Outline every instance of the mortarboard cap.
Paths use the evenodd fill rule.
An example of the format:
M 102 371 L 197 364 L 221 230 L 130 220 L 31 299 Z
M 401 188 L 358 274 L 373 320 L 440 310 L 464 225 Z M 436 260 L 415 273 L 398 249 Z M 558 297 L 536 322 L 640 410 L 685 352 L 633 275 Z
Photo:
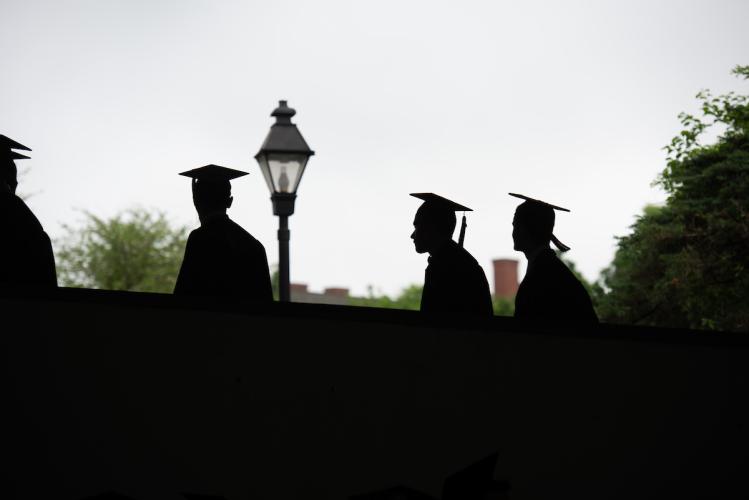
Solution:
M 212 164 L 182 172 L 178 175 L 189 177 L 197 181 L 207 181 L 211 182 L 222 181 L 228 181 L 248 174 L 249 173 Z
M 423 200 L 425 206 L 426 204 L 437 206 L 455 212 L 460 212 L 473 211 L 472 209 L 459 204 L 453 201 L 433 193 L 410 193 L 410 196 Z M 467 225 L 465 214 L 463 214 L 458 244 L 462 247 L 465 239 L 465 232 Z
M 31 157 L 16 152 L 11 150 L 0 150 L 0 157 L 13 160 L 24 159 L 28 159 Z
M 28 159 L 29 157 L 11 150 L 18 149 L 27 151 L 31 151 L 31 149 L 4 135 L 0 135 L 0 157 L 13 160 L 20 159 Z
M 525 200 L 525 202 L 536 206 L 543 209 L 547 209 L 550 213 L 551 228 L 553 228 L 554 214 L 554 210 L 569 212 L 571 211 L 569 209 L 561 207 L 536 199 L 521 194 L 513 193 L 507 193 L 511 196 Z M 550 239 L 561 252 L 566 252 L 571 248 L 564 244 L 552 233 Z
M 511 196 L 525 200 L 529 202 L 535 203 L 552 208 L 552 209 L 561 211 L 570 212 L 569 209 L 564 208 L 539 200 L 521 194 L 511 193 L 507 193 Z
M 454 211 L 471 211 L 473 210 L 436 194 L 432 193 L 410 193 L 410 197 L 411 196 L 418 198 L 428 203 L 433 203 Z
M 27 151 L 31 151 L 31 149 L 4 135 L 0 134 L 0 146 L 9 149 L 18 149 Z

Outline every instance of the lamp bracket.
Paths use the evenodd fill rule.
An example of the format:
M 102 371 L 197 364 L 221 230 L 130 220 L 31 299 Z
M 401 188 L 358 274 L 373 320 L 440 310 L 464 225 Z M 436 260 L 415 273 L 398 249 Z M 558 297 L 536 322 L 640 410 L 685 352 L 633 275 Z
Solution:
M 273 208 L 273 214 L 277 216 L 288 216 L 294 213 L 296 194 L 286 193 L 274 193 L 271 197 Z

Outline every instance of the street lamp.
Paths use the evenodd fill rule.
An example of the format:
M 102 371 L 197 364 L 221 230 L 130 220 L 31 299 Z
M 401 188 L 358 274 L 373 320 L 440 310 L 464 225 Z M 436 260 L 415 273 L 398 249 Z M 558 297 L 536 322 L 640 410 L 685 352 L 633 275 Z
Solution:
M 297 111 L 287 106 L 287 101 L 281 100 L 271 115 L 276 119 L 255 158 L 259 164 L 271 194 L 274 215 L 279 216 L 278 238 L 279 242 L 279 297 L 281 302 L 290 301 L 289 246 L 290 233 L 288 227 L 288 217 L 293 214 L 297 189 L 309 157 L 314 154 L 291 119 Z

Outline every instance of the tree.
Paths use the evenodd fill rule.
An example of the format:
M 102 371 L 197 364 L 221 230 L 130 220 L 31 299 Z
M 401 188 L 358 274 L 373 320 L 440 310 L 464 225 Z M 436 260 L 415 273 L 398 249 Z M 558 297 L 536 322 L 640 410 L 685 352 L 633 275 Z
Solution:
M 647 207 L 631 228 L 631 234 L 620 238 L 613 262 L 602 274 L 595 291 L 599 312 L 605 321 L 668 326 L 749 331 L 749 176 L 749 96 L 732 93 L 715 97 L 705 90 L 696 95 L 701 102 L 702 117 L 683 113 L 678 116 L 684 128 L 665 148 L 668 154 L 666 167 L 654 183 L 666 191 L 668 198 L 663 207 Z M 717 127 L 719 134 L 714 144 L 704 145 L 699 142 L 710 127 Z M 737 75 L 749 80 L 749 66 L 737 66 L 733 72 Z
M 514 316 L 515 305 L 514 298 L 493 297 L 493 310 L 495 315 L 500 316 Z
M 125 211 L 109 219 L 103 219 L 84 211 L 85 219 L 81 227 L 62 226 L 66 233 L 62 239 L 56 242 L 58 247 L 57 255 L 58 277 L 62 286 L 134 291 L 172 293 L 184 253 L 188 229 L 184 227 L 172 228 L 162 212 L 151 213 L 139 207 Z

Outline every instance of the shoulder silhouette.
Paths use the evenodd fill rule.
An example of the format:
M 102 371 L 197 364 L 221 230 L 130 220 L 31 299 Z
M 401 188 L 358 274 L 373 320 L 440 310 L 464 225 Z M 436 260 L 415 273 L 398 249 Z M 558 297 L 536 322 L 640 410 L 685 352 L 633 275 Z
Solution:
M 459 243 L 453 242 L 452 237 L 456 224 L 455 211 L 472 211 L 470 209 L 432 193 L 414 193 L 410 195 L 425 201 L 417 211 L 413 224 L 415 229 L 411 235 L 417 253 L 429 253 L 428 265 L 426 269 L 421 304 L 421 312 L 444 312 L 476 314 L 489 316 L 493 314 L 492 301 L 488 283 L 483 270 L 474 257 L 463 248 L 463 243 L 466 225 L 464 216 Z
M 22 199 L 15 194 L 18 183 L 15 160 L 27 159 L 28 157 L 13 150 L 17 149 L 31 151 L 27 147 L 3 135 L 0 135 L 0 242 L 0 286 L 28 286 L 57 287 L 55 260 L 50 239 L 37 218 Z
M 214 165 L 209 165 L 179 174 L 192 178 L 193 201 L 202 225 L 189 235 L 182 264 L 175 287 L 174 293 L 179 295 L 227 296 L 240 297 L 260 301 L 272 301 L 272 292 L 266 252 L 262 244 L 240 226 L 231 220 L 226 213 L 232 202 L 230 179 L 242 176 L 247 173 Z
M 523 195 L 509 194 L 525 200 L 516 210 L 513 221 L 513 241 L 515 250 L 523 252 L 528 259 L 527 271 L 517 291 L 515 302 L 515 318 L 557 321 L 597 322 L 598 320 L 589 295 L 582 284 L 559 258 L 549 245 L 551 241 L 562 253 L 570 248 L 560 242 L 553 233 L 555 210 L 570 211 Z

